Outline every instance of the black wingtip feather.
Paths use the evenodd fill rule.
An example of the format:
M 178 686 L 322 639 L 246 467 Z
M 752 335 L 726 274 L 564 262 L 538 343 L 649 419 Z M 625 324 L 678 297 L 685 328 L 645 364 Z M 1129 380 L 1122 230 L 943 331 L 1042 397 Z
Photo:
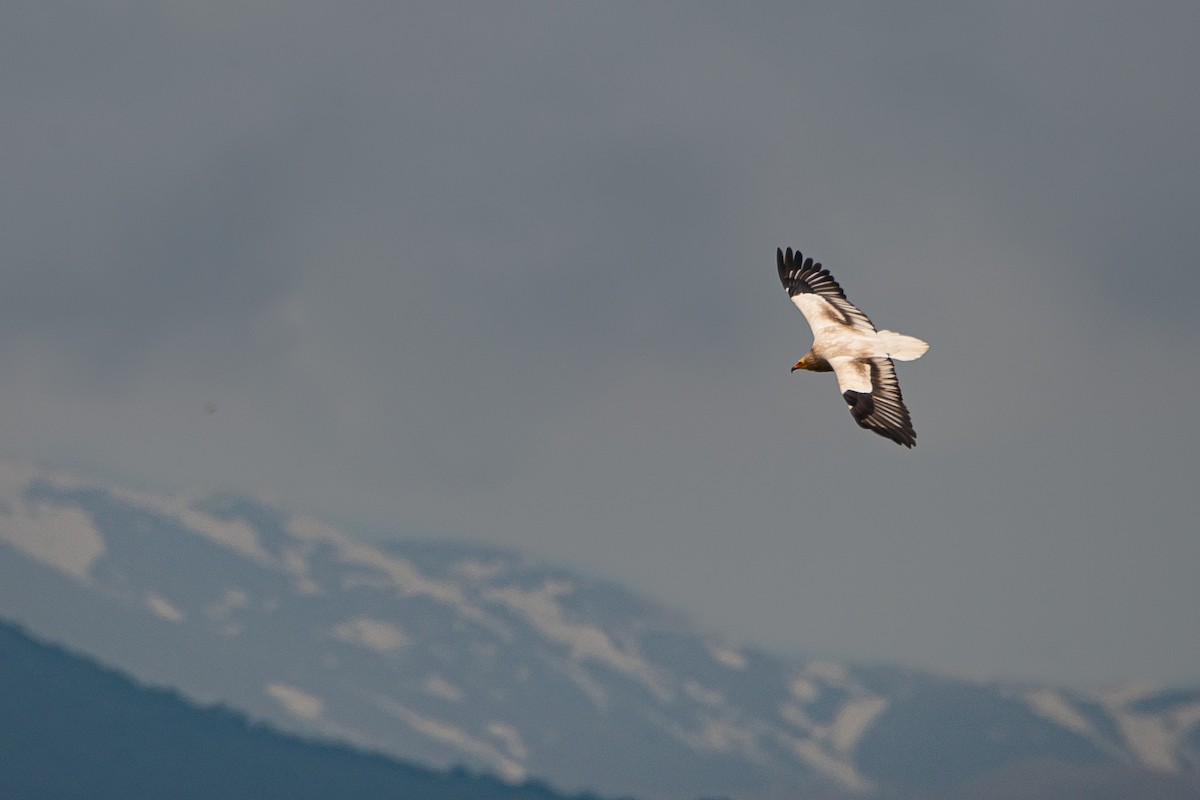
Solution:
M 871 394 L 857 391 L 848 390 L 843 393 L 843 398 L 848 405 L 854 418 L 860 425 L 864 425 L 865 420 L 874 411 L 875 405 Z
M 843 398 L 848 405 L 853 418 L 857 424 L 909 449 L 915 446 L 916 435 L 903 400 L 898 383 L 895 378 L 894 367 L 889 364 L 886 374 L 877 360 L 872 365 L 872 383 L 875 393 L 867 393 L 848 390 L 843 393 Z

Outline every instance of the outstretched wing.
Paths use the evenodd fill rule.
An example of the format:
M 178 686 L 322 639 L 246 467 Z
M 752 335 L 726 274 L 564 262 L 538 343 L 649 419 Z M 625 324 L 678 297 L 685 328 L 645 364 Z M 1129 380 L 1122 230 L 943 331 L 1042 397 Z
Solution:
M 916 437 L 909 413 L 904 403 L 892 360 L 881 356 L 860 358 L 840 356 L 829 360 L 854 419 L 859 425 L 909 448 L 914 447 Z
M 790 247 L 785 251 L 777 248 L 777 267 L 781 281 L 793 302 L 805 316 L 816 337 L 821 329 L 832 327 L 844 328 L 848 327 L 858 332 L 872 333 L 877 330 L 867 315 L 847 300 L 840 286 L 827 270 L 810 258 L 804 259 L 800 252 L 794 252 Z

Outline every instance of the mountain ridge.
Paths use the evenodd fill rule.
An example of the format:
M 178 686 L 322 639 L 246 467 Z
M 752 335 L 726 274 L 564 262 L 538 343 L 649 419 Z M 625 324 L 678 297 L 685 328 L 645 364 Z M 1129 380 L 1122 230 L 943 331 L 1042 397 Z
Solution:
M 799 786 L 860 795 L 889 791 L 940 791 L 1032 758 L 1078 765 L 1192 775 L 1200 765 L 1200 689 L 1085 692 L 1033 684 L 975 683 L 892 666 L 786 658 L 733 644 L 694 626 L 683 614 L 646 601 L 616 585 L 495 548 L 425 541 L 371 542 L 256 500 L 228 494 L 191 498 L 125 490 L 66 474 L 9 465 L 0 467 L 0 549 L 0 612 L 139 677 L 179 688 L 200 701 L 223 701 L 289 731 L 335 737 L 369 748 L 443 767 L 462 762 L 516 782 L 535 774 L 567 788 L 668 799 L 704 796 L 778 797 Z

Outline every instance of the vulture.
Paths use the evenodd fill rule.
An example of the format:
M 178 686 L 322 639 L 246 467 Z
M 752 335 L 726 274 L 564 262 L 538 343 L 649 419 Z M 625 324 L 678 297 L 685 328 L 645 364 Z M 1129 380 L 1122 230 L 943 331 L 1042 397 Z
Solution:
M 790 248 L 777 250 L 777 265 L 779 276 L 792 301 L 805 317 L 813 333 L 813 344 L 791 369 L 834 373 L 851 414 L 858 425 L 909 448 L 915 445 L 916 435 L 896 377 L 894 360 L 916 360 L 928 350 L 928 344 L 920 339 L 886 330 L 877 330 L 867 315 L 847 300 L 842 289 L 826 268 Z

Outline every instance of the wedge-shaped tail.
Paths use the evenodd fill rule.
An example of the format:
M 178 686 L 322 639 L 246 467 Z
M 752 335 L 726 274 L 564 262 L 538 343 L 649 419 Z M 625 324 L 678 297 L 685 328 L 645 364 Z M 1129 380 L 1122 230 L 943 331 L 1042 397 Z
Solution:
M 929 344 L 917 338 L 886 330 L 878 331 L 876 340 L 881 351 L 885 354 L 897 360 L 908 361 L 914 360 L 920 357 L 928 350 Z

